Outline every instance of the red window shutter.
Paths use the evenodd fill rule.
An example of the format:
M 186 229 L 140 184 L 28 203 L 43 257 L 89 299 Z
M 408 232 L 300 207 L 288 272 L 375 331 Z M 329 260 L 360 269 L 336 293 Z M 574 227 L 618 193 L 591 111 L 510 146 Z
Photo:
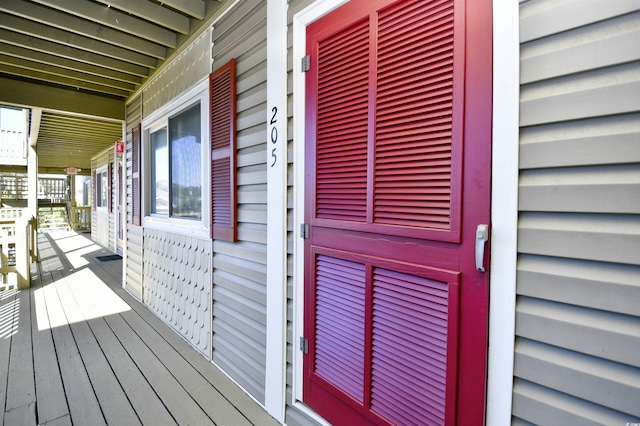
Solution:
M 97 186 L 98 184 L 97 179 L 97 175 L 95 170 L 93 170 L 92 173 L 92 210 L 96 210 L 97 204 Z
M 211 230 L 212 238 L 227 241 L 235 242 L 237 238 L 236 178 L 236 61 L 233 59 L 210 75 L 211 138 L 211 187 L 212 195 L 211 222 Z
M 134 225 L 141 226 L 141 192 L 140 183 L 141 141 L 141 124 L 139 124 L 132 129 L 132 221 Z
M 110 213 L 113 212 L 113 190 L 112 192 L 113 184 L 113 163 L 109 163 L 108 166 L 107 170 L 108 192 L 108 210 Z

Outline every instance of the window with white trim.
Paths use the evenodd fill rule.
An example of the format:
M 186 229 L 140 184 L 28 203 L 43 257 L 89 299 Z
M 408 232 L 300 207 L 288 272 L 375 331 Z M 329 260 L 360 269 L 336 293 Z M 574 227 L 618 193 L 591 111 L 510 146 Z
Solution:
M 109 190 L 108 173 L 106 168 L 102 168 L 96 172 L 96 203 L 95 203 L 98 208 L 104 208 L 108 207 L 109 201 Z
M 144 225 L 148 226 L 192 233 L 202 231 L 203 235 L 209 229 L 209 217 L 208 208 L 210 201 L 208 180 L 206 179 L 208 167 L 208 108 L 206 99 L 207 85 L 203 84 L 186 93 L 177 100 L 157 111 L 143 122 L 144 171 L 143 175 Z

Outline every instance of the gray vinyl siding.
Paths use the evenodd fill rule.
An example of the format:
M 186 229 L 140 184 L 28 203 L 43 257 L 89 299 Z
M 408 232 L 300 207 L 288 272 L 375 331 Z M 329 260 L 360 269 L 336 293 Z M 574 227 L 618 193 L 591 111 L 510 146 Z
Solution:
M 214 71 L 234 57 L 237 62 L 237 182 L 238 242 L 232 243 L 217 240 L 213 241 L 213 309 L 212 360 L 261 403 L 265 402 L 266 346 L 266 259 L 267 255 L 266 236 L 267 227 L 266 148 L 266 1 L 251 0 L 240 2 L 220 21 L 215 24 L 212 34 L 213 45 L 212 54 Z
M 142 118 L 142 96 L 138 95 L 132 99 L 126 106 L 126 133 L 127 137 L 126 144 L 126 224 L 125 242 L 127 250 L 125 289 L 141 302 L 142 298 L 142 227 L 134 225 L 132 219 L 132 129 L 140 123 Z
M 640 4 L 636 1 L 566 1 L 539 0 L 520 3 L 521 82 L 520 111 L 520 163 L 516 330 L 513 405 L 513 424 L 624 424 L 640 419 L 640 267 Z

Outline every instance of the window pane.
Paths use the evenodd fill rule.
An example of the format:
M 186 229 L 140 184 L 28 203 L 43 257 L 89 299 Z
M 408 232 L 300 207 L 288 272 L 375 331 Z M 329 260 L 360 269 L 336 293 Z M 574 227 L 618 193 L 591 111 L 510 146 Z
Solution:
M 151 200 L 151 213 L 164 215 L 168 215 L 169 185 L 169 173 L 167 135 L 167 131 L 165 127 L 151 134 Z
M 100 202 L 99 206 L 106 207 L 108 204 L 108 189 L 107 174 L 108 173 L 104 172 L 99 174 L 100 178 L 99 179 L 101 191 L 99 200 Z
M 169 120 L 169 126 L 171 149 L 171 216 L 175 217 L 200 219 L 202 215 L 201 208 L 201 139 L 200 106 L 199 104 Z

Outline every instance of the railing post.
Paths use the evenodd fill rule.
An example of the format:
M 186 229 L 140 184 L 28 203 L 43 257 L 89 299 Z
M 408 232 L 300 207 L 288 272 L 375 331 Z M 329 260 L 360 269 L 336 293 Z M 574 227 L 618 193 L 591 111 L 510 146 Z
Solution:
M 23 217 L 16 220 L 16 226 L 15 230 L 16 234 L 16 242 L 15 246 L 16 258 L 16 268 L 18 289 L 26 289 L 30 287 L 30 271 L 31 257 L 29 251 L 29 240 L 31 236 L 30 227 L 30 219 Z

